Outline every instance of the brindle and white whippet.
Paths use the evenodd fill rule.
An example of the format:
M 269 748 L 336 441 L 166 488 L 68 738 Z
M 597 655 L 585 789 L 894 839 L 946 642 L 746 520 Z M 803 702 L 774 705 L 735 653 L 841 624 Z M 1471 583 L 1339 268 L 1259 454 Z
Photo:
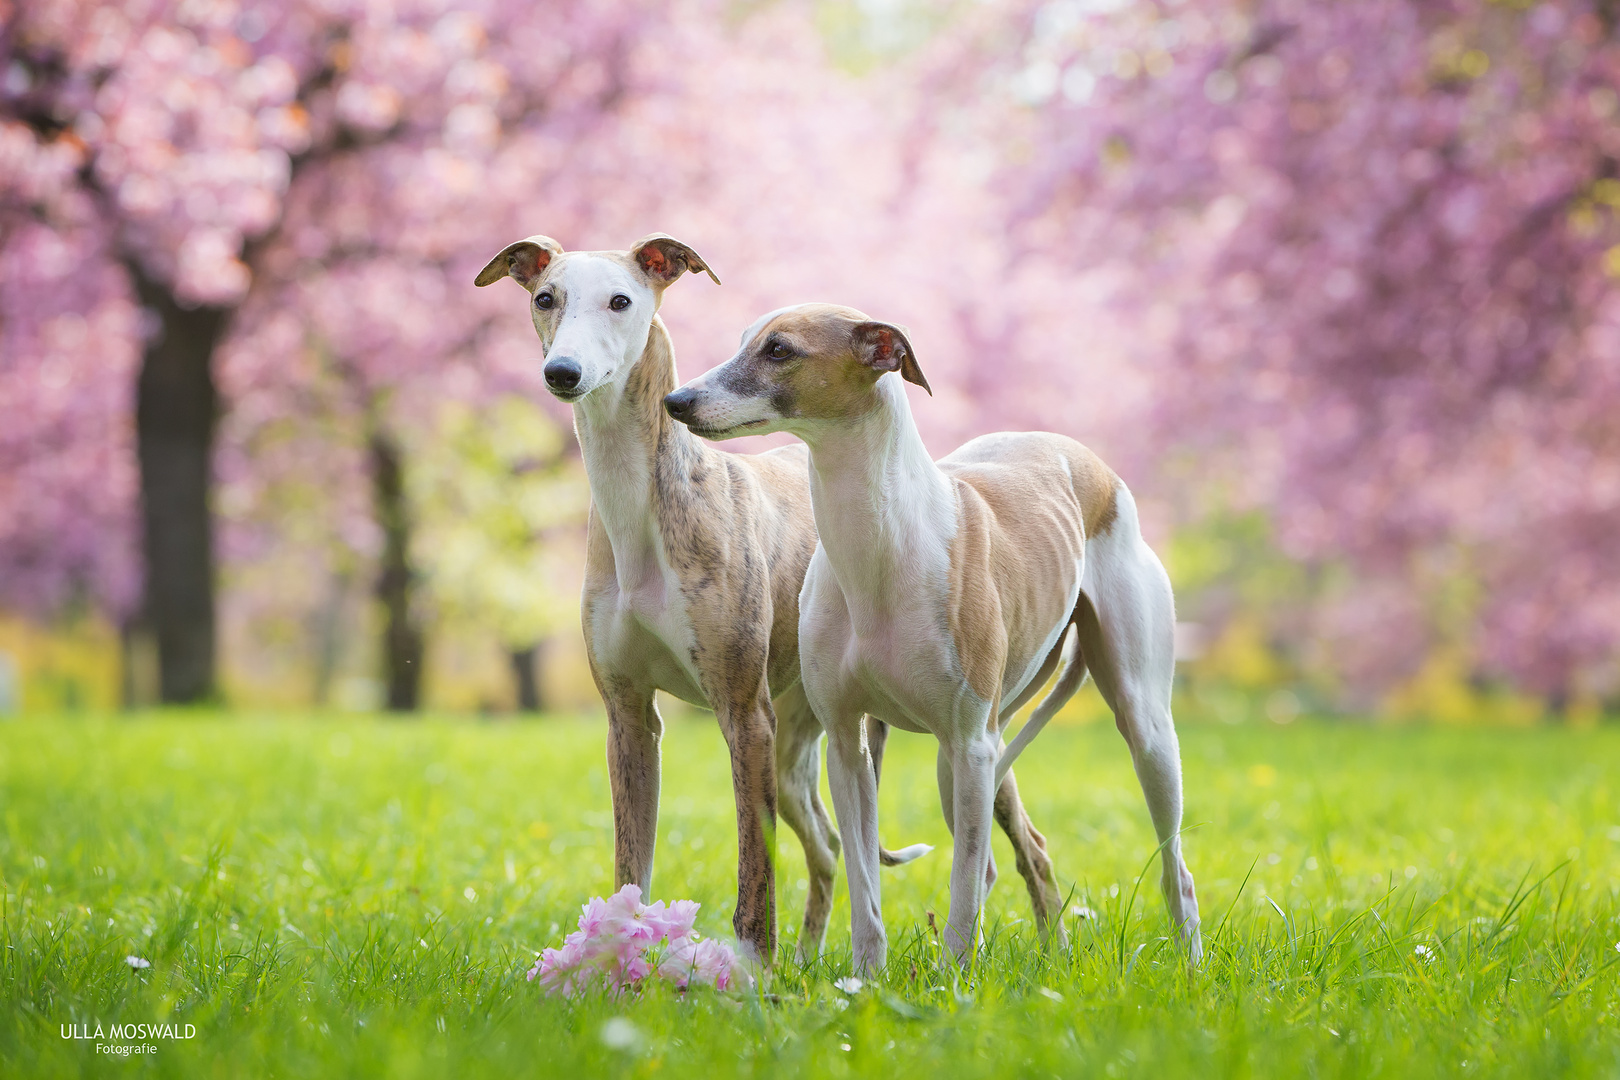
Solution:
M 798 597 L 815 541 L 803 447 L 789 446 L 752 456 L 718 452 L 669 419 L 660 403 L 677 383 L 672 345 L 658 312 L 665 288 L 689 270 L 720 280 L 692 248 L 662 234 L 646 237 L 629 251 L 566 252 L 550 237 L 533 236 L 506 247 L 475 278 L 480 287 L 510 276 L 531 293 L 531 316 L 545 352 L 544 378 L 553 395 L 571 404 L 591 492 L 582 616 L 589 665 L 609 715 L 608 760 L 614 813 L 616 886 L 636 882 L 650 896 L 660 784 L 661 719 L 654 698 L 656 689 L 714 710 L 730 750 L 739 839 L 738 897 L 733 923 L 741 945 L 769 964 L 776 943 L 773 847 L 777 809 L 803 843 L 811 881 L 798 950 L 813 956 L 824 941 L 840 839 L 819 797 L 820 727 L 800 681 Z M 930 849 L 915 845 L 881 858 L 891 866 Z M 880 747 L 885 731 L 875 723 L 872 736 Z
M 1170 915 L 1194 962 L 1202 955 L 1196 897 L 1179 841 L 1182 795 L 1178 745 L 1171 715 L 1174 611 L 1169 578 L 1141 535 L 1134 500 L 1125 485 L 1096 455 L 1071 438 L 1049 433 L 999 433 L 975 439 L 935 463 L 917 431 L 901 379 L 929 388 L 904 330 L 848 308 L 817 304 L 772 311 L 749 328 L 735 357 L 666 398 L 669 413 L 708 439 L 786 430 L 809 445 L 811 496 L 820 538 L 800 596 L 800 651 L 806 695 L 828 732 L 831 791 L 845 847 L 856 968 L 881 968 L 887 954 L 879 888 L 876 791 L 863 737 L 863 714 L 939 738 L 938 781 L 943 812 L 955 838 L 946 942 L 960 959 L 976 947 L 985 892 L 994 877 L 989 831 L 994 816 L 1011 839 L 1043 932 L 1061 931 L 1061 900 L 1043 838 L 1025 816 L 1009 767 L 1016 756 L 1092 672 L 1130 749 L 1162 849 L 1162 884 Z M 1062 663 L 1055 685 L 1008 748 L 1001 728 Z

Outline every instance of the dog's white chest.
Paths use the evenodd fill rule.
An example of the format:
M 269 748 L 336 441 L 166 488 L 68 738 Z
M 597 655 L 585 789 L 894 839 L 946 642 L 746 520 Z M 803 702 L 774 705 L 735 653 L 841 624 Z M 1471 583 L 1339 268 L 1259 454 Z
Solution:
M 594 659 L 607 672 L 628 675 L 696 705 L 706 705 L 694 659 L 695 639 L 678 578 L 655 547 L 635 561 L 615 553 L 615 574 L 593 591 L 585 616 Z
M 913 597 L 899 608 L 888 605 L 853 607 L 820 553 L 812 562 L 801 604 L 801 653 L 807 689 L 814 700 L 839 701 L 849 710 L 869 713 L 902 730 L 922 733 L 938 731 L 940 722 L 958 711 L 949 691 L 957 682 L 939 677 L 953 668 L 954 653 L 948 636 L 931 628 L 941 622 L 925 609 L 924 597 Z
M 950 673 L 955 657 L 948 639 L 942 635 L 898 632 L 899 626 L 851 636 L 849 674 L 862 688 L 867 710 L 900 729 L 922 733 L 937 732 L 942 721 L 946 722 L 957 713 L 960 681 L 941 677 Z

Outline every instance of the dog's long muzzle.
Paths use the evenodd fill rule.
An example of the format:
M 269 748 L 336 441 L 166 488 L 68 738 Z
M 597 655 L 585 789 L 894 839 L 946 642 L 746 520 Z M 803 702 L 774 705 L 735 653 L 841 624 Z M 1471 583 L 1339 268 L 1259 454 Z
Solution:
M 665 396 L 662 403 L 669 416 L 682 423 L 690 423 L 698 400 L 698 392 L 689 387 L 682 387 Z

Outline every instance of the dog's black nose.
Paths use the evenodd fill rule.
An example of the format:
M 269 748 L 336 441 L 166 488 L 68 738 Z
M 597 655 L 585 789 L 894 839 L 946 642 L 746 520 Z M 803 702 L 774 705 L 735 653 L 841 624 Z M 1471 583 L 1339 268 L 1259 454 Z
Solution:
M 575 389 L 581 379 L 582 370 L 578 362 L 570 357 L 558 357 L 547 362 L 543 370 L 546 383 L 552 390 L 567 391 Z
M 695 391 L 689 388 L 680 388 L 664 397 L 664 406 L 669 415 L 678 421 L 687 422 L 690 418 L 692 409 L 696 401 L 697 395 Z

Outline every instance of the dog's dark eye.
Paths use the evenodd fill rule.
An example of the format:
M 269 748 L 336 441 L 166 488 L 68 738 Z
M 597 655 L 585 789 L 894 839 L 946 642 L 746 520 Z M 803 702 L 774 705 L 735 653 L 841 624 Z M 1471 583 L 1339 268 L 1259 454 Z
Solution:
M 550 310 L 554 305 L 554 298 L 552 294 L 548 292 L 542 292 L 535 296 L 534 303 L 537 308 L 544 310 Z
M 631 303 L 630 298 L 623 294 L 615 294 L 610 301 L 610 308 L 615 311 L 621 311 L 629 307 Z
M 779 360 L 787 358 L 791 353 L 784 344 L 777 342 L 770 346 L 767 354 L 770 358 Z

